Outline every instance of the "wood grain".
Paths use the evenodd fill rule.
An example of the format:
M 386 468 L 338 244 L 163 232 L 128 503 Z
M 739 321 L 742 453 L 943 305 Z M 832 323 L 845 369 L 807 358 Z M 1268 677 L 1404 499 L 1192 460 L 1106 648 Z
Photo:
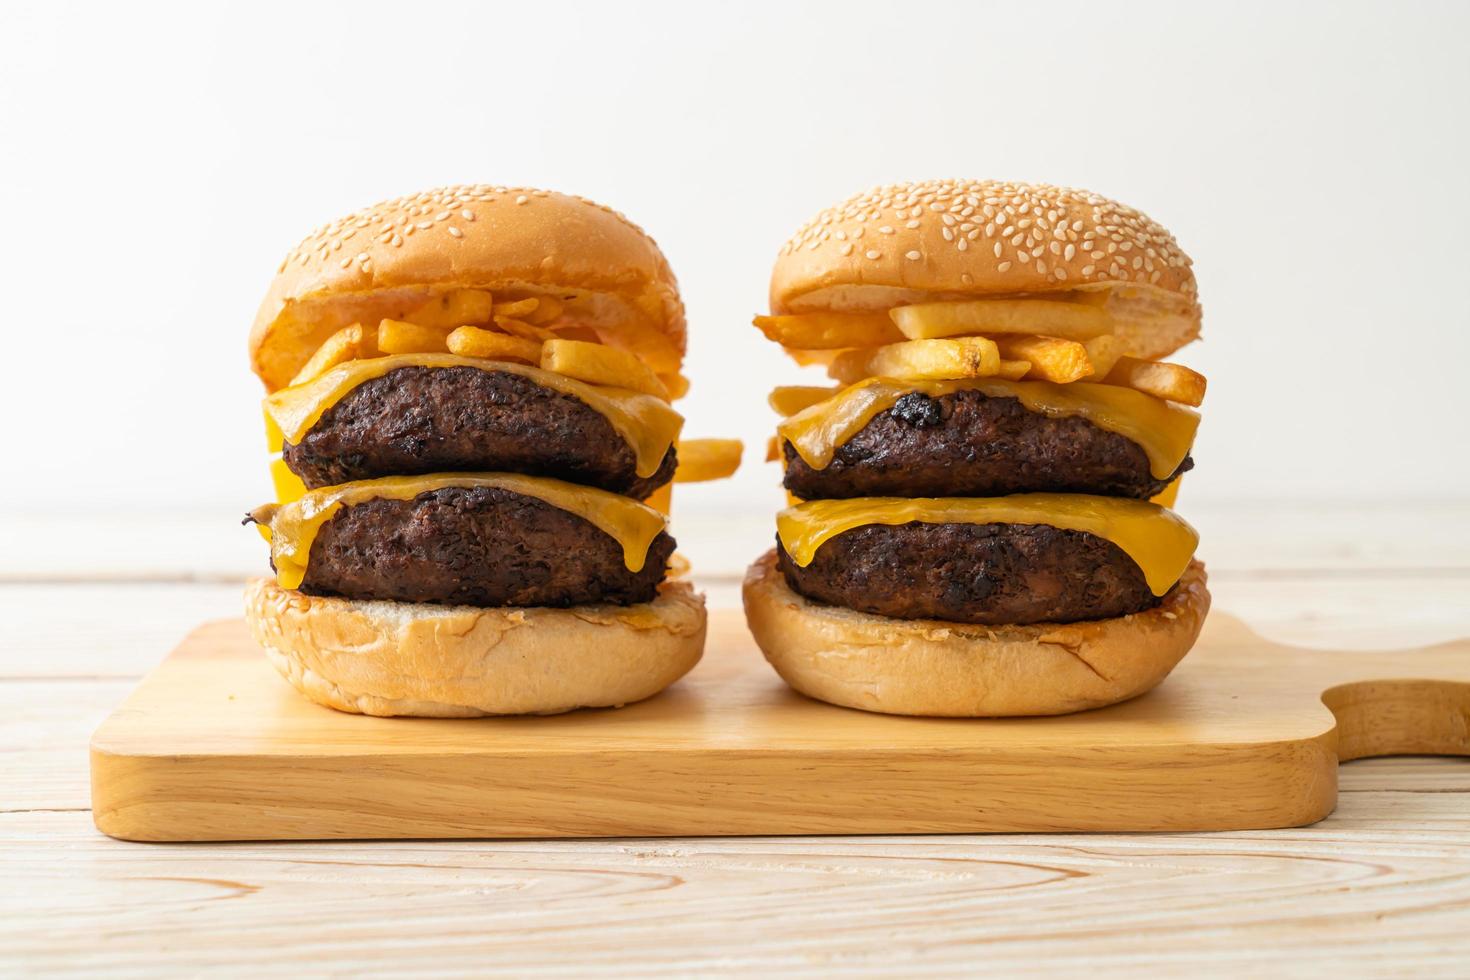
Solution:
M 659 976 L 766 973 L 815 976 L 949 974 L 1154 976 L 1215 975 L 1458 976 L 1470 960 L 1470 760 L 1426 757 L 1365 759 L 1341 766 L 1338 810 L 1310 828 L 1218 834 L 801 838 L 137 845 L 100 836 L 87 812 L 87 742 L 92 729 L 193 622 L 237 609 L 238 584 L 177 583 L 136 585 L 0 586 L 0 676 L 0 728 L 0 868 L 0 974 L 194 976 L 209 968 L 233 974 L 417 974 L 429 970 L 476 974 Z M 1326 576 L 1294 570 L 1214 576 L 1218 608 L 1239 613 L 1276 640 L 1321 647 L 1417 645 L 1470 634 L 1470 588 L 1445 573 L 1371 572 Z M 710 600 L 730 604 L 734 591 L 714 582 Z M 1367 515 L 1354 527 L 1385 527 Z
M 304 702 L 274 676 L 237 620 L 197 630 L 99 729 L 92 742 L 93 809 L 100 830 L 137 841 L 364 837 L 516 837 L 1239 829 L 1301 825 L 1325 817 L 1335 803 L 1340 724 L 1348 757 L 1399 752 L 1470 753 L 1470 643 L 1399 654 L 1332 654 L 1272 646 L 1226 615 L 1213 616 L 1196 650 L 1161 689 L 1121 706 L 1059 718 L 986 721 L 894 718 L 832 707 L 799 697 L 780 684 L 756 652 L 738 612 L 716 612 L 706 659 L 689 678 L 658 698 L 617 711 L 580 712 L 552 718 L 451 721 L 376 719 L 338 713 Z

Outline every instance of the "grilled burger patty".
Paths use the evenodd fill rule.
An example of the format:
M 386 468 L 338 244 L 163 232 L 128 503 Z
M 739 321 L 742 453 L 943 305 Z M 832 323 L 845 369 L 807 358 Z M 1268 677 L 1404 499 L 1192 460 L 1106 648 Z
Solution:
M 778 564 L 790 587 L 808 598 L 872 614 L 903 619 L 936 619 L 990 625 L 1066 622 L 1117 617 L 1149 608 L 1158 604 L 1137 564 L 1114 543 L 1091 534 L 1039 525 L 945 523 L 912 522 L 901 525 L 867 525 L 841 533 L 823 544 L 808 567 L 798 567 L 777 540 Z
M 310 489 L 389 475 L 411 475 L 441 472 L 512 472 L 557 478 L 640 499 L 672 479 L 677 460 L 672 446 L 654 476 L 637 478 L 633 451 L 605 417 L 575 397 L 539 385 L 519 374 L 466 367 L 435 368 L 402 367 L 361 384 L 329 409 L 298 443 L 284 445 L 283 461 Z
M 376 499 L 345 508 L 321 527 L 313 543 L 301 591 L 315 595 L 483 606 L 571 606 L 592 603 L 632 604 L 653 600 L 676 542 L 664 531 L 653 540 L 641 572 L 626 569 L 620 543 L 591 523 L 540 500 L 498 488 L 448 487 L 425 492 L 410 500 Z
M 904 497 L 997 496 L 1022 492 L 1068 492 L 1148 499 L 1194 465 L 1187 456 L 1171 477 L 1161 480 L 1151 476 L 1148 458 L 1139 444 L 1078 417 L 1052 417 L 1028 411 L 1015 397 L 993 397 L 976 390 L 964 390 L 934 398 L 916 391 L 903 396 L 893 407 L 880 413 L 836 451 L 830 464 L 820 471 L 805 464 L 789 442 L 784 442 L 786 489 L 804 499 L 898 496 Z

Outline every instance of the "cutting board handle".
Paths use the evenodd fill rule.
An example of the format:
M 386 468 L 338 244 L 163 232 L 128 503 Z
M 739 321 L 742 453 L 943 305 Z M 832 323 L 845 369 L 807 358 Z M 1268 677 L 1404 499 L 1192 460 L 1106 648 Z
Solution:
M 1470 755 L 1470 683 L 1438 680 L 1365 680 L 1338 685 L 1323 693 L 1322 700 L 1337 718 L 1340 761 L 1387 755 Z

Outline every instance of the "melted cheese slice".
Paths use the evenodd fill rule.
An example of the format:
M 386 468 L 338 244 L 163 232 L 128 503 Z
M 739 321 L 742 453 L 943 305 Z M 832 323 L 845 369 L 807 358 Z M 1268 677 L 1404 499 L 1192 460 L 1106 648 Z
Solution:
M 847 442 L 880 413 L 892 407 L 903 395 L 918 391 L 933 398 L 963 390 L 977 390 L 993 397 L 1016 397 L 1027 410 L 1050 416 L 1079 416 L 1101 428 L 1123 436 L 1138 444 L 1148 457 L 1152 474 L 1157 480 L 1170 477 L 1191 449 L 1200 418 L 1194 411 L 1122 386 L 1075 382 L 1064 385 L 1034 381 L 1012 381 L 995 378 L 932 381 L 870 378 L 849 387 L 834 396 L 789 417 L 776 428 L 809 466 L 819 470 L 829 465 L 837 448 Z
M 420 353 L 356 360 L 343 363 L 305 384 L 276 391 L 263 401 L 270 452 L 281 452 L 283 442 L 298 443 L 326 411 L 359 385 L 402 367 L 452 368 L 463 367 L 522 375 L 541 386 L 575 397 L 606 418 L 633 451 L 637 476 L 652 476 L 681 431 L 684 419 L 667 402 L 654 396 L 624 389 L 591 385 L 559 374 L 522 364 L 470 358 L 447 354 Z
M 871 524 L 898 525 L 914 522 L 934 524 L 949 523 L 1043 525 L 1092 534 L 1116 544 L 1139 565 L 1153 594 L 1162 596 L 1177 582 L 1192 558 L 1198 542 L 1197 531 L 1171 511 L 1144 501 L 1086 495 L 1037 493 L 991 498 L 868 498 L 812 500 L 784 510 L 777 517 L 778 535 L 785 550 L 800 567 L 808 566 L 824 542 L 848 530 Z
M 268 531 L 278 582 L 283 588 L 296 589 L 304 579 L 312 546 L 320 528 L 343 508 L 376 499 L 411 500 L 419 494 L 445 487 L 492 487 L 535 498 L 585 519 L 620 543 L 626 568 L 635 573 L 643 568 L 651 542 L 666 527 L 666 516 L 634 500 L 601 490 L 553 479 L 513 474 L 464 474 L 453 473 L 406 477 L 391 477 L 354 482 L 306 492 L 298 501 L 262 508 L 252 514 Z

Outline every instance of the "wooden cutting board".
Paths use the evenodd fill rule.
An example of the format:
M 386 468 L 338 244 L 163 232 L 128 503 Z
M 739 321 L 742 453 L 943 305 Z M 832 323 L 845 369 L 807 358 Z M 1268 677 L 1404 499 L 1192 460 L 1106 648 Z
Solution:
M 95 733 L 91 747 L 93 811 L 98 829 L 117 838 L 157 841 L 256 839 L 634 836 L 1069 831 L 1191 831 L 1285 827 L 1315 822 L 1335 808 L 1338 760 L 1385 754 L 1470 754 L 1470 640 L 1422 650 L 1371 654 L 1301 650 L 1266 642 L 1229 616 L 1213 614 L 1194 652 L 1159 689 L 1128 704 L 1060 718 L 989 720 L 920 719 L 883 716 L 821 704 L 792 693 L 765 664 L 736 611 L 714 613 L 706 657 L 689 677 L 654 699 L 618 710 L 583 711 L 554 717 L 465 720 L 382 719 L 344 714 L 306 702 L 276 675 L 238 620 L 210 623 L 193 632 Z

